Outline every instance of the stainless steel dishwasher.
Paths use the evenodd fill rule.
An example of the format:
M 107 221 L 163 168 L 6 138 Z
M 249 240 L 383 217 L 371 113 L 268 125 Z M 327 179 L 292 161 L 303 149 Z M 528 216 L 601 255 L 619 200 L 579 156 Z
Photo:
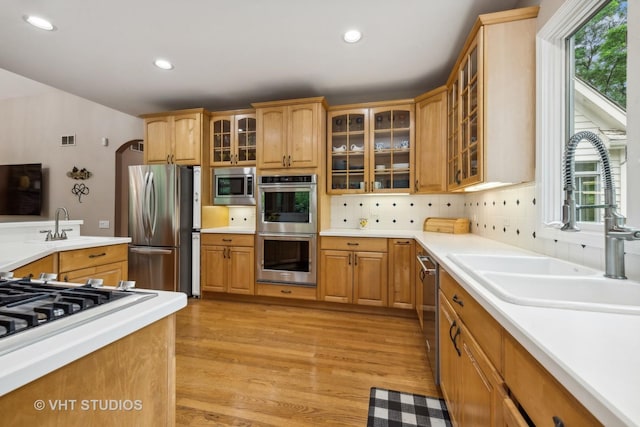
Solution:
M 428 357 L 433 374 L 435 383 L 439 385 L 440 381 L 439 375 L 440 365 L 438 351 L 438 310 L 439 306 L 438 297 L 438 290 L 439 286 L 438 282 L 439 270 L 439 266 L 429 255 L 419 254 L 417 260 L 421 269 L 419 274 L 422 283 L 423 291 L 422 309 L 423 315 L 423 330 Z

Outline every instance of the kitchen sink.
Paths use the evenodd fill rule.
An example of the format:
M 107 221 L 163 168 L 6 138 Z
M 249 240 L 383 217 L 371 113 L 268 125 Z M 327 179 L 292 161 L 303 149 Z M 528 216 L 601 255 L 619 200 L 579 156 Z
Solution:
M 565 261 L 549 257 L 539 256 L 464 254 L 453 254 L 448 257 L 457 265 L 472 276 L 479 284 L 499 298 L 510 303 L 521 305 L 602 312 L 624 313 L 640 315 L 640 283 L 632 281 L 606 278 L 600 271 Z
M 574 276 L 577 275 L 596 275 L 601 274 L 599 271 L 583 266 L 554 258 L 542 256 L 514 255 L 496 255 L 474 254 L 459 254 L 457 255 L 449 255 L 449 258 L 466 271 L 471 274 L 477 271 L 492 271 L 504 273 L 513 273 L 524 274 Z

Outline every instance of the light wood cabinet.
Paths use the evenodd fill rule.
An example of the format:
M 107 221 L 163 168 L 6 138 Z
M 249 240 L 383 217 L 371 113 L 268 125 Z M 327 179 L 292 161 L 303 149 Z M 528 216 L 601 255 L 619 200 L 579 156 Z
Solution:
M 323 97 L 259 103 L 251 104 L 256 110 L 257 132 L 257 166 L 259 170 L 304 168 L 319 168 L 322 164 L 322 152 L 325 133 L 324 128 L 326 113 L 326 103 Z
M 441 369 L 441 388 L 455 426 L 471 426 L 482 425 L 520 427 L 527 426 L 526 417 L 536 425 L 591 426 L 602 425 L 520 344 L 497 324 L 495 320 L 442 268 L 440 275 L 439 342 Z
M 415 292 L 416 288 L 415 279 L 415 245 L 413 239 L 388 239 L 389 247 L 388 251 L 389 255 L 389 292 L 388 303 L 389 307 L 409 309 L 415 308 L 417 302 Z
M 208 113 L 203 109 L 192 109 L 140 116 L 145 119 L 145 141 L 144 158 L 145 164 L 164 164 L 201 165 L 203 153 L 207 153 L 209 128 Z
M 112 286 L 116 286 L 120 280 L 128 280 L 128 248 L 126 244 L 101 246 L 83 249 L 72 250 L 59 252 L 58 257 L 58 280 L 79 283 L 85 282 L 89 278 L 98 279 L 102 279 L 105 285 Z
M 327 187 L 330 194 L 410 191 L 412 187 L 414 156 L 414 107 L 413 100 L 402 100 L 390 103 L 372 103 L 332 107 L 328 115 L 327 173 L 328 179 Z
M 506 393 L 502 379 L 462 321 L 455 310 L 441 292 L 440 318 L 441 388 L 447 402 L 453 422 L 455 426 L 504 426 L 503 400 Z
M 255 286 L 254 251 L 254 236 L 241 234 L 201 234 L 201 287 L 203 291 L 222 292 L 253 295 Z
M 256 166 L 256 134 L 257 130 L 256 123 L 256 116 L 254 110 L 234 110 L 236 111 L 217 112 L 211 113 L 209 134 L 211 139 L 210 146 L 210 162 L 211 166 Z
M 446 191 L 447 175 L 446 147 L 447 143 L 447 88 L 443 86 L 416 98 L 416 145 L 414 193 L 437 193 Z
M 479 16 L 447 81 L 448 110 L 447 161 L 447 181 L 449 190 L 455 190 L 481 183 L 496 185 L 534 180 L 535 136 L 535 45 L 537 6 Z
M 595 418 L 516 341 L 509 336 L 505 339 L 504 348 L 504 377 L 511 391 L 535 425 L 560 425 L 568 427 L 575 426 L 602 426 Z
M 14 278 L 22 278 L 26 277 L 33 278 L 38 278 L 41 273 L 53 273 L 57 272 L 57 255 L 48 255 L 23 266 L 13 270 Z
M 388 266 L 387 243 L 386 239 L 363 238 L 322 237 L 320 247 L 320 300 L 332 302 L 379 306 L 386 306 L 388 299 Z

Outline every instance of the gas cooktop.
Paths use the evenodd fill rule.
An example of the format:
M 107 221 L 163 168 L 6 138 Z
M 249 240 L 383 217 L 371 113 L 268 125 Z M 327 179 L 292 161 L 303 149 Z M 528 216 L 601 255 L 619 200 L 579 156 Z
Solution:
M 154 292 L 144 292 L 101 287 L 90 285 L 76 285 L 62 282 L 25 279 L 0 279 L 0 355 L 33 342 L 114 312 L 155 296 Z

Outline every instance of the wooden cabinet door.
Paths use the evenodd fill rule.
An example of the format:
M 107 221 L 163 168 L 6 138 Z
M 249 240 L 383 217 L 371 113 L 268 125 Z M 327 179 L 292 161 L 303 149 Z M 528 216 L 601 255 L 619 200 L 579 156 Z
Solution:
M 49 255 L 44 257 L 18 268 L 13 270 L 14 277 L 19 278 L 29 277 L 38 278 L 40 275 L 40 273 L 53 273 L 57 271 L 56 267 L 57 263 L 54 259 L 54 255 Z
M 288 107 L 288 119 L 287 156 L 286 163 L 287 167 L 318 167 L 318 128 L 320 125 L 317 118 L 320 105 L 316 103 L 295 105 Z
M 204 291 L 226 292 L 227 274 L 227 268 L 226 259 L 227 247 L 223 246 L 213 246 L 203 245 L 201 251 L 201 286 Z
M 439 334 L 440 370 L 440 385 L 443 396 L 446 400 L 450 416 L 454 425 L 460 425 L 460 416 L 459 414 L 461 406 L 459 392 L 459 364 L 458 360 L 460 357 L 458 353 L 460 340 L 458 331 L 459 325 L 459 321 L 455 313 L 446 300 L 444 294 L 440 293 L 439 324 Z
M 145 119 L 145 137 L 144 158 L 145 164 L 169 163 L 172 150 L 172 127 L 173 121 L 171 117 L 154 117 Z
M 414 191 L 418 193 L 445 192 L 447 176 L 446 171 L 447 166 L 446 157 L 447 131 L 447 91 L 445 86 L 426 94 L 427 97 L 416 104 L 416 146 L 415 169 L 415 182 Z
M 270 169 L 286 167 L 287 157 L 286 158 L 287 130 L 287 119 L 286 115 L 287 107 L 265 107 L 257 110 L 257 137 L 258 167 L 262 169 Z
M 388 298 L 388 258 L 387 253 L 377 252 L 354 252 L 353 269 L 353 303 L 363 305 L 386 306 Z
M 327 250 L 321 250 L 320 273 L 320 300 L 333 302 L 346 303 L 351 303 L 353 299 L 352 289 L 353 271 L 352 267 L 353 259 L 353 253 L 349 251 Z
M 234 123 L 233 116 L 216 116 L 211 118 L 209 131 L 211 140 L 210 145 L 210 161 L 212 166 L 232 166 L 235 159 L 234 136 L 232 124 Z
M 389 306 L 392 307 L 410 309 L 414 308 L 416 304 L 415 293 L 415 277 L 414 273 L 415 259 L 415 246 L 413 240 L 409 239 L 389 239 L 389 264 L 390 268 L 389 281 Z
M 202 133 L 202 113 L 190 113 L 192 114 L 176 115 L 174 118 L 174 148 L 173 157 L 171 157 L 171 163 L 190 165 L 199 165 L 201 161 Z
M 480 350 L 468 337 L 467 331 L 463 328 L 461 344 L 462 342 L 460 364 L 463 387 L 461 389 L 462 394 L 461 407 L 461 425 L 470 427 L 475 426 L 485 426 L 496 425 L 493 421 L 493 411 L 492 398 L 493 388 L 487 373 L 484 372 L 480 364 Z
M 227 280 L 227 292 L 252 295 L 254 294 L 255 281 L 254 266 L 254 247 L 227 247 L 227 255 L 228 273 Z
M 120 280 L 127 280 L 128 272 L 128 263 L 123 261 L 109 264 L 72 271 L 63 274 L 59 279 L 66 282 L 79 283 L 85 283 L 89 278 L 94 279 L 103 279 L 104 285 L 111 286 L 116 286 Z

